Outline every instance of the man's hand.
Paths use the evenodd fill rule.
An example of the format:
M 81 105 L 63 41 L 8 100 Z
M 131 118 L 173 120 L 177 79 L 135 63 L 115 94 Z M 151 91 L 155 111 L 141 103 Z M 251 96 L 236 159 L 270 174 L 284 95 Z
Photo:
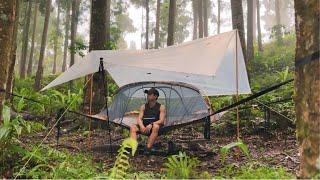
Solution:
M 151 131 L 152 125 L 153 124 L 150 124 L 146 126 L 144 134 L 145 133 L 149 133 Z

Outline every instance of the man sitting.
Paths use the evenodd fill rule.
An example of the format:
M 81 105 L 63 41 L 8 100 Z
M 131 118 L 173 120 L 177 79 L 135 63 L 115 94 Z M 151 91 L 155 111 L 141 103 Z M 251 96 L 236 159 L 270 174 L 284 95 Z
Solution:
M 132 125 L 130 128 L 130 137 L 136 139 L 137 139 L 137 132 L 144 134 L 149 136 L 147 144 L 147 151 L 150 151 L 158 135 L 159 130 L 161 126 L 163 126 L 165 119 L 165 107 L 159 103 L 158 104 L 157 100 L 159 96 L 159 92 L 154 87 L 144 92 L 147 93 L 147 103 L 141 106 L 140 109 L 139 115 L 137 120 L 137 124 Z

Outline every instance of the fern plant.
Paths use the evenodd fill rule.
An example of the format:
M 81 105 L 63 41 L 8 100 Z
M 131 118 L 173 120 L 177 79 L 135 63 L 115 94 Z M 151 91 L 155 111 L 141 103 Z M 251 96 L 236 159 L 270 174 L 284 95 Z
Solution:
M 171 179 L 174 178 L 180 178 L 184 179 L 191 178 L 196 174 L 195 168 L 198 166 L 200 161 L 196 158 L 192 158 L 185 154 L 187 153 L 183 152 L 179 152 L 179 154 L 177 155 L 173 155 L 168 158 L 168 162 L 167 162 L 164 164 L 166 168 L 165 169 L 167 173 L 167 178 Z
M 130 152 L 133 157 L 137 149 L 138 143 L 135 139 L 131 138 L 126 138 L 121 145 L 119 151 L 118 149 L 118 153 L 114 166 L 111 171 L 110 178 L 115 179 L 122 179 L 126 177 L 127 171 L 130 166 L 129 160 Z M 131 152 L 129 151 L 130 149 L 131 151 Z
M 245 155 L 249 157 L 249 151 L 247 145 L 245 144 L 240 140 L 239 141 L 230 143 L 222 147 L 220 151 L 221 155 L 221 159 L 222 163 L 224 163 L 226 155 L 227 155 L 230 150 L 231 149 L 235 147 L 241 148 L 240 149 Z

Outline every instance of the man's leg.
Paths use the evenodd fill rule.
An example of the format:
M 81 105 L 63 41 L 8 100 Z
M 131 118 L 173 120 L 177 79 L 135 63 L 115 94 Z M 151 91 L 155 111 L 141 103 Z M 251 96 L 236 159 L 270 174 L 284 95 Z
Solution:
M 138 129 L 137 125 L 133 124 L 130 128 L 130 137 L 136 140 L 137 140 L 137 133 Z
M 152 131 L 150 137 L 148 138 L 147 147 L 149 149 L 152 147 L 158 135 L 158 134 L 160 127 L 158 124 L 153 124 Z

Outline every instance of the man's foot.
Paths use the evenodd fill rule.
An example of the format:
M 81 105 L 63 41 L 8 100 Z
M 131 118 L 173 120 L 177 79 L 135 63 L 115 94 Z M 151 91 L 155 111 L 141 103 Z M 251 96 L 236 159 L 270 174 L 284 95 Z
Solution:
M 154 155 L 156 152 L 157 151 L 153 148 L 147 148 L 146 146 L 145 151 L 145 155 Z

